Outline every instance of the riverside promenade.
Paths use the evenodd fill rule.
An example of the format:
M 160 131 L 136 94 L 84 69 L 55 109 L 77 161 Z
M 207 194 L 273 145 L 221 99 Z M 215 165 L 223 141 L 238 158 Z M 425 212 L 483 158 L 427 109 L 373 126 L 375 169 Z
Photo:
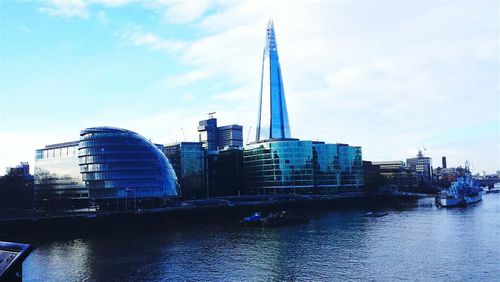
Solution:
M 170 224 L 175 225 L 203 223 L 214 221 L 225 221 L 235 222 L 242 217 L 256 211 L 267 212 L 281 210 L 292 210 L 297 209 L 303 212 L 312 209 L 333 209 L 368 208 L 373 204 L 401 202 L 432 195 L 397 192 L 380 194 L 348 193 L 333 195 L 265 195 L 220 197 L 196 200 L 178 201 L 167 207 L 151 209 L 140 209 L 117 212 L 109 212 L 89 211 L 85 210 L 54 214 L 35 213 L 27 211 L 6 217 L 5 213 L 0 219 L 0 236 L 4 236 L 27 233 L 69 231 L 90 231 L 96 229 L 102 229 L 129 226 L 140 224 Z

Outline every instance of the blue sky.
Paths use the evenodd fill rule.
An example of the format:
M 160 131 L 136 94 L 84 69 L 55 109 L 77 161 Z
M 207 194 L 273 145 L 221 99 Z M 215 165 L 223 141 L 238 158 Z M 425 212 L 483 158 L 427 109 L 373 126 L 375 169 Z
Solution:
M 159 143 L 196 139 L 196 124 L 210 112 L 215 111 L 220 124 L 238 123 L 244 126 L 245 138 L 255 135 L 261 59 L 267 19 L 274 18 L 292 133 L 296 138 L 348 143 L 362 146 L 365 160 L 403 160 L 416 154 L 419 148 L 426 147 L 426 154 L 434 158 L 434 167 L 440 166 L 441 155 L 447 156 L 449 165 L 457 166 L 469 159 L 475 172 L 500 170 L 500 102 L 499 31 L 500 5 L 498 1 L 255 1 L 145 1 L 123 0 L 23 1 L 1 0 L 0 87 L 0 168 L 14 165 L 21 161 L 33 162 L 34 150 L 48 144 L 78 139 L 79 130 L 86 127 L 106 125 L 131 129 Z

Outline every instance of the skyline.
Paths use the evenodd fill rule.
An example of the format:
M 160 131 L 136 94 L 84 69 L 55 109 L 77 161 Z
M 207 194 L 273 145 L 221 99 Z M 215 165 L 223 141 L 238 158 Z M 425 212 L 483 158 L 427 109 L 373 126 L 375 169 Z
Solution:
M 321 2 L 287 4 L 286 12 L 281 0 L 265 6 L 262 1 L 236 2 L 160 2 L 150 3 L 122 0 L 94 1 L 2 2 L 1 85 L 0 168 L 17 165 L 22 160 L 34 165 L 34 150 L 49 144 L 78 139 L 80 129 L 97 126 L 114 126 L 129 129 L 162 144 L 181 139 L 184 130 L 187 141 L 197 140 L 196 123 L 214 110 L 221 124 L 243 124 L 245 142 L 255 136 L 255 117 L 257 113 L 262 49 L 264 42 L 263 32 L 270 15 L 274 20 L 279 37 L 281 66 L 294 138 L 362 145 L 365 160 L 404 160 L 415 156 L 424 145 L 435 167 L 440 166 L 441 156 L 446 156 L 449 166 L 463 165 L 466 159 L 472 162 L 474 172 L 492 173 L 500 169 L 500 123 L 498 31 L 499 2 L 489 1 L 478 3 L 464 1 L 451 3 Z

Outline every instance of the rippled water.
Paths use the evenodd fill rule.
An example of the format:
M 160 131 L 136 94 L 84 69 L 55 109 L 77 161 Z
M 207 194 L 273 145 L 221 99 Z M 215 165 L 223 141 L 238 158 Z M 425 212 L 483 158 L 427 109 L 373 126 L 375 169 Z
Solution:
M 24 263 L 24 276 L 27 281 L 113 281 L 228 280 L 232 281 L 279 280 L 311 280 L 318 281 L 351 280 L 392 281 L 396 280 L 443 281 L 500 281 L 500 194 L 484 196 L 482 202 L 464 208 L 438 209 L 433 206 L 433 199 L 428 198 L 389 209 L 389 215 L 381 218 L 363 218 L 364 210 L 311 212 L 311 223 L 277 228 L 246 228 L 231 224 L 222 224 L 175 228 L 146 228 L 86 236 L 79 239 L 43 240 L 35 244 L 36 249 Z

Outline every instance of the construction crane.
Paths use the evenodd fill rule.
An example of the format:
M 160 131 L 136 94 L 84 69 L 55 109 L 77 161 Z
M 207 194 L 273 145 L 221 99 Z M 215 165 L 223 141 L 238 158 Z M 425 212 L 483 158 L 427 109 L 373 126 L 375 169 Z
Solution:
M 181 127 L 180 129 L 182 133 L 183 139 L 183 141 L 186 141 L 184 129 Z

